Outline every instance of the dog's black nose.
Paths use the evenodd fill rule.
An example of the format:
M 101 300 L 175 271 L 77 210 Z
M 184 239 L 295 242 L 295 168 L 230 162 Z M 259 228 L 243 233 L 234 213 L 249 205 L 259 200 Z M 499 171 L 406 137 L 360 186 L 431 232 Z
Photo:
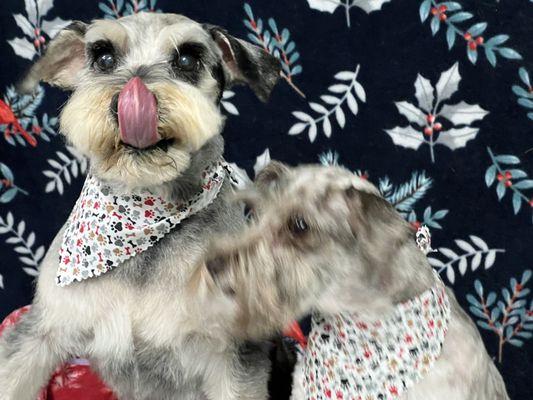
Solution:
M 206 262 L 206 267 L 210 274 L 214 277 L 222 272 L 225 268 L 227 264 L 226 262 L 226 258 L 220 256 L 214 258 L 207 261 Z

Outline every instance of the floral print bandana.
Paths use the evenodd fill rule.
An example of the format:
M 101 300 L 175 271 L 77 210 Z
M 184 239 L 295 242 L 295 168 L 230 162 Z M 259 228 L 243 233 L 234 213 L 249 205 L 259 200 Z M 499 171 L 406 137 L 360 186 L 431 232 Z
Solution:
M 56 281 L 60 287 L 95 276 L 99 276 L 152 246 L 162 238 L 182 221 L 210 205 L 219 193 L 225 177 L 225 164 L 219 162 L 207 168 L 203 173 L 201 190 L 186 203 L 172 203 L 145 190 L 126 195 L 113 193 L 113 189 L 92 176 L 88 176 L 81 193 L 68 220 L 59 254 L 59 264 Z
M 361 320 L 355 315 L 342 314 L 327 316 L 313 315 L 312 328 L 303 360 L 303 387 L 307 400 L 335 399 L 340 400 L 385 400 L 396 399 L 405 391 L 424 377 L 440 354 L 447 330 L 450 314 L 450 306 L 445 287 L 439 279 L 437 284 L 417 297 L 396 306 L 393 312 L 385 319 L 371 322 Z

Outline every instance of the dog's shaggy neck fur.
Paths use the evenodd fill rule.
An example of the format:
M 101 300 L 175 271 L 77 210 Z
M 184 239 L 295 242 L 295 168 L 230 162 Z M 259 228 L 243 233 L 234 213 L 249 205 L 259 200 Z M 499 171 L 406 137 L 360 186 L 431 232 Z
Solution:
M 198 151 L 191 155 L 191 162 L 188 168 L 184 171 L 180 177 L 168 183 L 162 185 L 161 192 L 166 192 L 168 200 L 179 201 L 184 201 L 190 198 L 200 190 L 202 176 L 202 172 L 210 165 L 222 158 L 223 148 L 223 141 L 222 136 L 218 135 L 211 139 Z
M 404 243 L 389 256 L 383 254 L 367 253 L 365 258 L 368 264 L 367 268 L 375 270 L 366 283 L 365 291 L 361 292 L 361 282 L 347 279 L 342 283 L 342 287 L 335 291 L 336 295 L 331 297 L 335 299 L 334 308 L 328 311 L 333 314 L 341 312 L 356 312 L 371 318 L 376 319 L 390 312 L 397 304 L 402 303 L 419 295 L 435 284 L 435 278 L 425 256 L 415 245 L 412 238 L 408 237 Z

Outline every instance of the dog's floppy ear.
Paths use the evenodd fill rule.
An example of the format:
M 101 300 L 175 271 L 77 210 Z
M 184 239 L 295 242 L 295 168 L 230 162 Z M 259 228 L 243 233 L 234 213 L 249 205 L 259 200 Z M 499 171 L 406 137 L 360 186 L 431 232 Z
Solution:
M 267 101 L 272 90 L 280 77 L 281 67 L 279 60 L 259 47 L 237 38 L 230 35 L 223 29 L 216 26 L 205 24 L 204 27 L 209 33 L 221 51 L 225 71 L 229 77 L 229 83 L 240 83 L 249 85 L 261 101 Z
M 402 242 L 409 239 L 412 233 L 407 222 L 404 221 L 389 202 L 377 194 L 373 193 L 350 186 L 344 193 L 350 211 L 349 222 L 352 232 L 357 236 L 363 233 L 370 236 L 375 239 L 380 235 L 386 237 L 387 245 L 394 247 L 398 242 Z
M 285 164 L 281 162 L 277 161 L 272 161 L 258 173 L 254 181 L 255 186 L 262 191 L 278 188 L 280 185 L 283 179 L 289 172 L 289 167 Z
M 57 35 L 49 44 L 44 55 L 33 65 L 25 77 L 18 86 L 20 91 L 24 93 L 32 92 L 41 80 L 42 81 L 66 90 L 72 89 L 76 86 L 77 76 L 79 72 L 83 67 L 85 63 L 85 49 L 84 36 L 88 26 L 84 22 L 75 21 L 58 33 Z

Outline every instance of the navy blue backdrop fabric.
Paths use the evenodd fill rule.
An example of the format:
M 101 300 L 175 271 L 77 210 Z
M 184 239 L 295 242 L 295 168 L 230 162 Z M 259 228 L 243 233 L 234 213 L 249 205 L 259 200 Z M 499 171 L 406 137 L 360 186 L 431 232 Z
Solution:
M 430 227 L 437 252 L 430 255 L 431 262 L 478 325 L 488 350 L 503 374 L 513 399 L 533 399 L 533 313 L 532 280 L 533 207 L 533 2 L 526 0 L 437 1 L 433 0 L 294 0 L 290 1 L 190 0 L 5 0 L 0 9 L 0 282 L 0 318 L 31 301 L 34 278 L 46 249 L 68 215 L 80 191 L 87 168 L 86 159 L 66 144 L 58 131 L 58 115 L 67 95 L 44 84 L 33 96 L 20 96 L 13 86 L 33 62 L 38 59 L 52 37 L 71 21 L 113 18 L 137 12 L 180 12 L 194 19 L 223 26 L 234 35 L 251 40 L 278 58 L 283 67 L 283 77 L 268 103 L 262 105 L 247 87 L 236 87 L 225 93 L 221 106 L 228 117 L 225 130 L 226 156 L 250 178 L 271 158 L 291 163 L 340 163 L 373 182 L 415 228 L 424 223 Z

